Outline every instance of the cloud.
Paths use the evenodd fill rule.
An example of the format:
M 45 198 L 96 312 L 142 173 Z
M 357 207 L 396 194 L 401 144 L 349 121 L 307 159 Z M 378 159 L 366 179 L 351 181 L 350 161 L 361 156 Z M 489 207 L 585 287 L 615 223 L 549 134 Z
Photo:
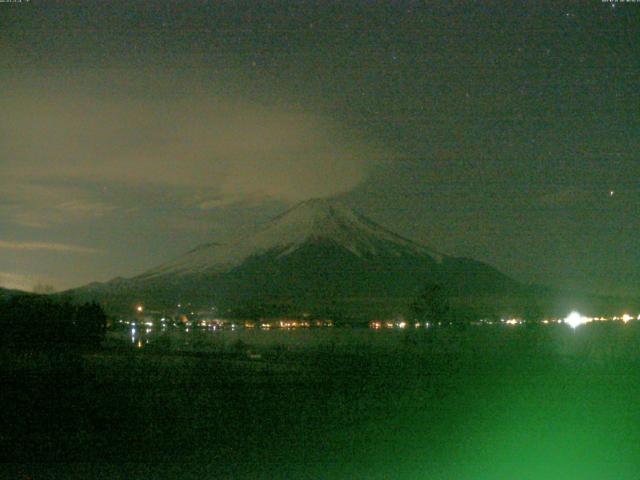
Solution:
M 208 196 L 205 192 L 204 194 L 196 194 L 190 203 L 198 209 L 201 210 L 210 210 L 229 206 L 237 204 L 243 204 L 250 205 L 257 201 L 259 201 L 261 197 L 235 194 L 229 194 L 225 195 L 217 194 L 213 196 Z
M 0 157 L 7 159 L 3 168 L 8 176 L 23 180 L 62 178 L 127 183 L 131 185 L 154 184 L 166 187 L 205 189 L 222 199 L 254 196 L 296 201 L 311 197 L 330 196 L 351 190 L 366 178 L 368 165 L 379 153 L 371 144 L 358 138 L 337 122 L 309 108 L 291 107 L 281 103 L 266 105 L 226 94 L 223 85 L 213 83 L 192 93 L 184 85 L 180 94 L 168 95 L 162 79 L 157 80 L 145 95 L 138 95 L 141 88 L 134 80 L 123 82 L 107 76 L 93 85 L 79 79 L 51 78 L 46 85 L 24 83 L 14 87 L 0 118 Z M 67 213 L 108 212 L 108 208 L 70 208 Z M 221 199 L 220 205 L 231 202 Z
M 0 208 L 8 219 L 19 225 L 34 228 L 44 228 L 56 224 L 79 222 L 102 217 L 115 211 L 117 207 L 112 204 L 91 198 L 96 194 L 81 188 L 38 181 L 29 182 L 24 179 L 17 180 L 5 179 L 0 181 L 2 206 Z
M 192 198 L 186 200 L 187 205 L 193 206 L 199 210 L 204 211 L 233 206 L 252 207 L 263 205 L 268 202 L 277 202 L 278 200 L 270 195 L 230 193 L 226 194 L 217 194 L 213 196 L 209 195 L 205 192 L 195 194 Z
M 228 206 L 233 204 L 237 202 L 237 198 L 231 195 L 226 197 L 219 197 L 202 201 L 197 204 L 197 207 L 202 210 L 208 210 Z
M 56 282 L 54 279 L 47 275 L 39 273 L 27 274 L 12 272 L 0 271 L 0 287 L 8 289 L 12 289 L 26 291 L 35 291 L 39 293 L 51 293 L 51 285 Z
M 110 205 L 105 203 L 77 200 L 71 200 L 55 206 L 59 211 L 71 214 L 77 217 L 100 217 L 113 211 L 117 208 L 113 205 Z
M 88 247 L 66 244 L 50 242 L 24 242 L 0 240 L 0 249 L 6 249 L 18 251 L 36 251 L 41 250 L 46 251 L 72 253 L 90 254 L 101 253 L 101 250 Z
M 0 272 L 0 287 L 11 289 L 21 290 L 25 291 L 30 290 L 34 283 L 34 277 L 31 275 L 27 275 L 10 272 Z

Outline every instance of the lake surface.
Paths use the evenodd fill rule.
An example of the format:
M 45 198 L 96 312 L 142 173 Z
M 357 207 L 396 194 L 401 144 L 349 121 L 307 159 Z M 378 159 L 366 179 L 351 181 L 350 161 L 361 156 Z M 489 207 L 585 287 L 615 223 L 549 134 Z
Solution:
M 109 341 L 122 345 L 126 344 L 138 349 L 161 346 L 168 349 L 218 352 L 227 351 L 242 343 L 253 349 L 262 351 L 274 348 L 284 348 L 294 351 L 322 348 L 341 350 L 352 348 L 365 348 L 377 351 L 397 348 L 408 335 L 420 333 L 391 329 L 380 331 L 363 327 L 322 327 L 289 329 L 281 328 L 246 328 L 242 327 L 210 328 L 193 327 L 189 328 L 169 326 L 161 327 L 136 326 L 124 328 L 108 333 Z

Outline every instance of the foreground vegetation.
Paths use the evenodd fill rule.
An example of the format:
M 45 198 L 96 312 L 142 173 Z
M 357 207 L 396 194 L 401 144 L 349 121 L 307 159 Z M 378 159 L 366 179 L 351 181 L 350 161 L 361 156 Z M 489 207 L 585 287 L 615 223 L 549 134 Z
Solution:
M 640 324 L 591 324 L 573 331 L 564 326 L 542 327 L 476 327 L 464 330 L 444 328 L 395 336 L 384 350 L 360 343 L 342 344 L 329 343 L 294 349 L 278 344 L 262 347 L 260 360 L 246 357 L 252 345 L 233 343 L 221 346 L 216 352 L 173 352 L 160 347 L 131 350 L 115 346 L 86 353 L 4 349 L 0 364 L 3 396 L 0 412 L 0 453 L 5 471 L 14 478 L 418 478 L 495 479 L 633 478 L 640 465 L 640 434 L 635 427 L 640 421 L 640 408 L 634 403 L 640 392 Z
M 57 301 L 43 295 L 27 294 L 19 294 L 0 299 L 0 347 L 12 349 L 37 351 L 78 349 L 99 347 L 105 336 L 107 321 L 107 317 L 101 306 L 96 303 L 74 304 L 68 301 Z

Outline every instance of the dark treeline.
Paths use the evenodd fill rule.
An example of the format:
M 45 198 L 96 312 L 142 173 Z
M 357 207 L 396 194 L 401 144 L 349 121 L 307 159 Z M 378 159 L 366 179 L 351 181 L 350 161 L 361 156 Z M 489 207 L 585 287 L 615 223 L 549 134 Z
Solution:
M 4 299 L 0 299 L 0 345 L 8 347 L 36 349 L 77 348 L 94 348 L 100 345 L 105 336 L 107 316 L 98 303 L 73 304 L 67 301 L 55 301 L 46 296 L 36 295 L 19 295 Z

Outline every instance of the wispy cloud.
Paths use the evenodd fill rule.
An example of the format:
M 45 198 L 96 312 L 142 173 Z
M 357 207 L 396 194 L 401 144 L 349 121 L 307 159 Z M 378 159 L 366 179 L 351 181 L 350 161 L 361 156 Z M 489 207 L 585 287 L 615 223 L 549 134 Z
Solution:
M 52 284 L 56 283 L 55 279 L 46 274 L 38 273 L 27 274 L 14 272 L 0 271 L 0 287 L 11 289 L 26 291 L 35 291 L 38 293 L 51 293 Z
M 12 93 L 13 113 L 11 117 L 0 116 L 0 157 L 8 159 L 4 168 L 7 173 L 23 180 L 49 178 L 99 179 L 106 183 L 121 182 L 136 186 L 149 184 L 160 185 L 164 188 L 207 188 L 215 195 L 236 197 L 267 196 L 288 201 L 296 201 L 312 197 L 336 195 L 351 190 L 366 178 L 369 164 L 382 154 L 380 146 L 347 131 L 340 122 L 311 107 L 305 108 L 285 102 L 265 104 L 218 93 L 224 91 L 225 85 L 210 85 L 204 93 L 194 87 L 193 92 L 159 99 L 133 95 L 137 85 L 122 85 L 121 95 L 106 95 L 102 89 L 82 79 L 71 80 L 62 76 L 47 80 L 47 86 L 59 85 L 60 89 L 55 97 L 33 98 L 33 85 L 21 87 Z M 95 107 L 90 113 L 78 106 L 93 89 L 99 90 L 89 97 Z M 172 83 L 172 79 L 158 76 L 158 86 Z
M 200 194 L 193 196 L 189 204 L 194 206 L 200 210 L 212 210 L 212 209 L 228 207 L 234 205 L 241 205 L 245 207 L 256 206 L 269 202 L 278 201 L 269 195 L 251 194 L 242 195 L 238 194 L 233 194 L 209 196 Z
M 24 242 L 0 240 L 0 249 L 4 249 L 20 251 L 36 251 L 40 250 L 57 252 L 76 253 L 91 254 L 102 253 L 100 250 L 93 248 L 75 245 L 49 242 Z
M 61 211 L 78 216 L 95 217 L 100 217 L 115 210 L 116 207 L 102 202 L 96 202 L 76 200 L 72 200 L 57 205 L 56 208 Z
M 226 197 L 222 197 L 206 200 L 203 201 L 197 204 L 197 207 L 202 210 L 208 210 L 228 206 L 238 202 L 237 197 L 231 196 Z
M 6 216 L 18 225 L 34 228 L 43 228 L 53 225 L 66 224 L 87 221 L 103 217 L 114 212 L 118 207 L 109 203 L 91 198 L 92 192 L 76 187 L 25 181 L 14 183 L 6 179 L 0 182 L 2 192 L 2 200 L 4 204 L 0 207 Z
M 11 272 L 0 272 L 0 287 L 11 289 L 21 290 L 26 291 L 31 289 L 34 284 L 34 280 L 33 276 L 27 275 Z

